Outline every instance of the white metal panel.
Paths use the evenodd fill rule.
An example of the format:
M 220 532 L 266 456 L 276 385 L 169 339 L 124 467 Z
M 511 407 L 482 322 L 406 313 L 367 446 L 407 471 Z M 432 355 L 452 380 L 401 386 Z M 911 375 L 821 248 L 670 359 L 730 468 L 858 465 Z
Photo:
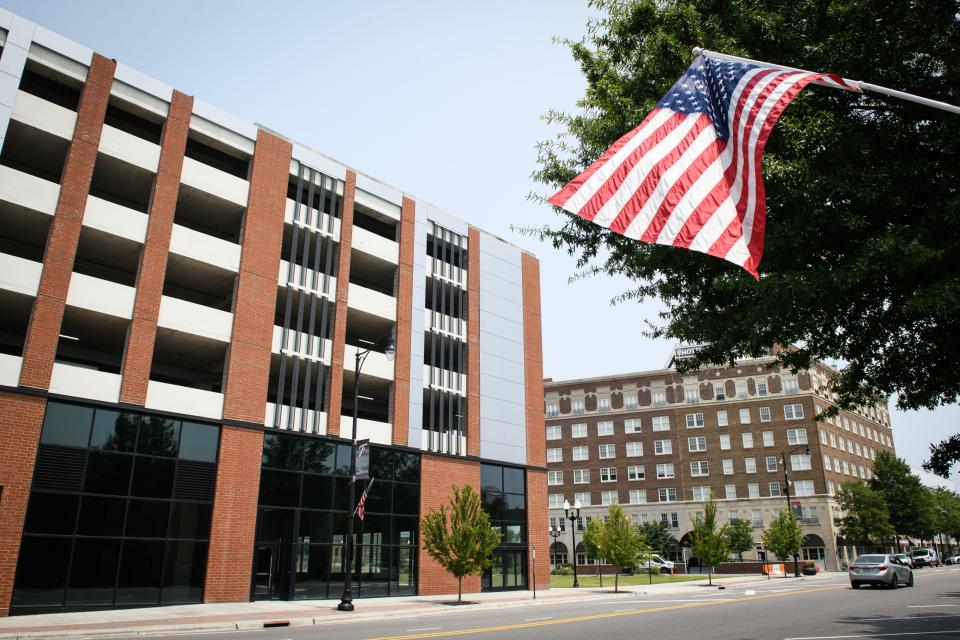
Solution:
M 227 241 L 174 223 L 172 230 L 169 252 L 173 253 L 235 272 L 239 271 L 241 248 L 239 244 Z
M 301 206 L 300 217 L 298 226 L 309 229 L 318 233 L 331 236 L 335 241 L 339 241 L 340 237 L 340 229 L 341 223 L 339 219 L 334 217 L 331 222 L 331 216 L 311 207 Z M 294 210 L 296 204 L 292 198 L 287 198 L 285 206 L 285 224 L 293 224 L 294 218 Z M 332 224 L 332 232 L 328 230 Z
M 373 195 L 397 206 L 402 206 L 402 192 L 395 188 L 367 175 L 358 172 L 356 182 L 357 191 L 362 191 Z
M 258 131 L 257 126 L 205 102 L 195 98 L 193 106 L 193 116 L 190 123 L 190 127 L 252 155 Z
M 50 393 L 114 403 L 118 402 L 121 383 L 120 375 L 65 363 L 54 362 L 49 389 Z
M 76 112 L 23 91 L 18 91 L 11 115 L 12 119 L 68 140 L 72 140 L 77 116 Z
M 132 94 L 136 103 L 143 105 L 144 100 L 132 93 L 129 89 L 135 89 L 150 95 L 159 100 L 168 103 L 172 101 L 173 91 L 172 87 L 133 68 L 119 61 L 115 69 L 113 92 L 128 99 Z M 155 103 L 148 107 L 151 111 L 155 111 L 156 105 Z M 126 89 L 118 86 L 118 82 L 126 85 Z M 162 115 L 167 115 L 165 110 Z
M 167 296 L 162 296 L 159 312 L 158 325 L 167 328 L 206 337 L 223 342 L 229 342 L 232 332 L 232 313 L 226 312 L 202 305 Z
M 53 215 L 55 211 L 60 187 L 57 183 L 42 179 L 6 166 L 0 166 L 0 200 L 4 200 L 44 214 Z
M 83 218 L 83 225 L 140 243 L 145 242 L 149 216 L 142 213 L 115 203 L 104 200 L 92 195 L 88 195 Z
M 373 233 L 360 227 L 354 227 L 353 231 L 352 248 L 394 264 L 398 264 L 399 254 L 399 247 L 398 243 Z
M 392 427 L 391 423 L 359 418 L 357 422 L 357 439 L 368 439 L 373 443 L 390 445 L 392 442 Z M 349 438 L 352 431 L 352 416 L 346 416 L 342 415 L 340 421 L 340 436 Z
M 0 253 L 0 288 L 31 296 L 36 296 L 38 289 L 43 267 L 42 263 L 3 253 Z
M 249 182 L 188 157 L 184 157 L 181 178 L 181 182 L 226 200 L 246 207 L 249 189 Z
M 114 316 L 128 319 L 132 318 L 136 292 L 135 288 L 79 273 L 73 271 L 67 295 L 66 304 L 75 307 L 82 308 Z
M 0 354 L 0 385 L 12 387 L 18 386 L 22 365 L 22 358 L 20 357 L 7 354 Z
M 331 158 L 317 151 L 297 142 L 293 142 L 292 159 L 300 162 L 318 171 L 342 181 L 346 181 L 346 166 Z
M 92 59 L 93 51 L 86 47 L 59 34 L 37 25 L 33 37 L 33 41 L 42 46 L 69 58 L 84 66 L 90 66 Z
M 160 146 L 104 123 L 102 130 L 99 147 L 99 151 L 156 174 L 160 157 Z
M 396 317 L 396 299 L 392 297 L 354 283 L 349 283 L 348 296 L 348 307 L 373 314 L 391 320 L 395 321 Z
M 222 419 L 223 407 L 223 394 L 189 387 L 150 380 L 148 384 L 145 407 L 149 409 L 158 410 L 213 419 Z
M 357 188 L 355 191 L 355 202 L 392 218 L 398 221 L 401 219 L 401 206 L 381 197 Z

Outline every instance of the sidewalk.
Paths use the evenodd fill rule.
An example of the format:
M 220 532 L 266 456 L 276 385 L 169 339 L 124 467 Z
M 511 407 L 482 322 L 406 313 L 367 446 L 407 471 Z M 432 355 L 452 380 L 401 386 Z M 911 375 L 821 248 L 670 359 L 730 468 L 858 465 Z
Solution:
M 674 595 L 703 589 L 707 579 L 688 582 L 621 587 L 621 594 L 614 594 L 612 588 L 567 588 L 538 591 L 536 601 L 531 591 L 515 591 L 464 595 L 464 600 L 477 603 L 460 608 L 446 604 L 457 599 L 455 595 L 363 599 L 355 600 L 356 612 L 348 613 L 336 611 L 339 600 L 281 601 L 190 605 L 35 615 L 0 618 L 0 640 L 16 640 L 34 638 L 64 638 L 96 635 L 121 636 L 247 630 L 275 627 L 334 624 L 352 621 L 425 616 L 494 609 L 533 606 L 619 597 L 628 598 L 646 595 Z M 769 583 L 766 578 L 752 575 L 714 579 L 715 585 L 742 588 Z M 821 577 L 805 578 L 814 581 Z

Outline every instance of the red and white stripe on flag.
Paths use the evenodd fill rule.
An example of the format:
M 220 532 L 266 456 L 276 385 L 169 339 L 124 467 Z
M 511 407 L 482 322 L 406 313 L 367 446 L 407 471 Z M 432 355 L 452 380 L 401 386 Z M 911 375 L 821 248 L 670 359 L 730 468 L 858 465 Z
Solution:
M 361 496 L 357 506 L 357 514 L 360 520 L 363 521 L 365 516 L 365 502 L 367 498 L 368 492 L 366 488 Z
M 763 253 L 766 212 L 761 167 L 764 145 L 778 117 L 794 97 L 810 82 L 848 86 L 839 76 L 774 69 L 753 65 L 720 63 L 699 58 L 642 123 L 617 141 L 594 163 L 547 201 L 565 210 L 632 239 L 698 251 L 733 262 L 758 278 L 757 268 Z M 718 136 L 717 125 L 725 131 Z

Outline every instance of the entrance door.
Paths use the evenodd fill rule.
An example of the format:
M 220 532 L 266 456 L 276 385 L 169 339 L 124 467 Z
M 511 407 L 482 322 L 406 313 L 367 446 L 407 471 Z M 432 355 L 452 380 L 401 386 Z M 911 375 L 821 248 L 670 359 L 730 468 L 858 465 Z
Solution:
M 291 582 L 292 540 L 295 516 L 295 511 L 288 509 L 279 509 L 261 508 L 259 514 L 253 573 L 253 600 L 283 600 L 290 599 Z
M 255 548 L 254 600 L 272 600 L 281 598 L 280 590 L 281 580 L 280 543 L 258 543 Z

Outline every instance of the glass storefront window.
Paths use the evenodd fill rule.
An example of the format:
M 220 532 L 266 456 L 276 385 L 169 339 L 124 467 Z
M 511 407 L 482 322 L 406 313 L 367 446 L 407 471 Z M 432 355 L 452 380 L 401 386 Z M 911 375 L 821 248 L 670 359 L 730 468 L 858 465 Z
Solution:
M 201 601 L 212 507 L 211 501 L 195 497 L 213 494 L 220 427 L 180 421 L 159 416 L 48 401 L 14 585 L 11 612 L 15 614 Z M 65 471 L 56 463 L 69 454 L 69 467 Z

